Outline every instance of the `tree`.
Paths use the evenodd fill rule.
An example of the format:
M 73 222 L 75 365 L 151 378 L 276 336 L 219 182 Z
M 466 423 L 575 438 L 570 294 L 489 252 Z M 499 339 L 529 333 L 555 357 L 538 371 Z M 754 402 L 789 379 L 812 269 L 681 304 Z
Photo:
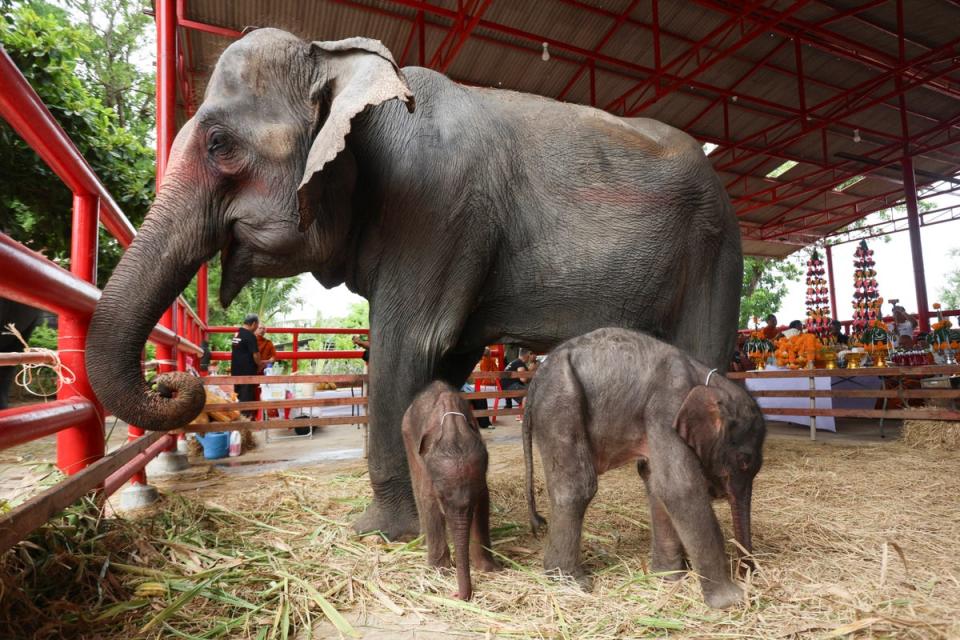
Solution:
M 143 131 L 136 132 L 124 128 L 116 111 L 105 104 L 100 87 L 93 84 L 84 70 L 84 60 L 96 58 L 102 54 L 89 30 L 72 26 L 65 11 L 45 2 L 34 0 L 15 7 L 0 19 L 0 40 L 7 52 L 135 226 L 141 223 L 154 197 L 154 150 L 145 144 Z M 72 194 L 62 182 L 4 121 L 0 121 L 0 231 L 65 267 L 69 265 L 69 246 Z M 100 286 L 104 284 L 118 261 L 122 251 L 116 242 L 101 229 L 97 279 Z
M 365 300 L 351 304 L 347 315 L 343 317 L 325 317 L 319 314 L 316 322 L 317 326 L 355 329 L 360 328 L 369 328 L 369 303 Z M 353 359 L 349 360 L 321 360 L 313 366 L 316 373 L 335 374 L 363 374 L 364 366 L 362 361 Z M 319 336 L 310 342 L 310 350 L 337 350 L 348 351 L 357 349 L 352 340 L 352 335 L 342 334 L 336 334 L 327 336 Z
M 746 256 L 744 262 L 743 283 L 741 296 L 739 328 L 748 328 L 751 317 L 764 318 L 768 315 L 777 311 L 788 291 L 788 283 L 800 279 L 802 272 L 799 264 L 790 258 L 779 260 L 771 258 Z
M 956 268 L 947 275 L 947 283 L 945 287 L 941 288 L 939 292 L 940 300 L 947 309 L 956 309 L 960 308 L 960 268 Z M 956 248 L 949 251 L 949 256 L 955 259 L 960 258 L 960 248 Z
M 96 88 L 105 105 L 115 111 L 121 127 L 146 135 L 153 129 L 155 118 L 155 71 L 139 70 L 133 61 L 142 48 L 144 39 L 154 21 L 143 12 L 144 3 L 140 0 L 65 0 L 67 6 L 74 10 L 84 21 L 76 27 L 86 31 L 91 50 L 97 54 L 84 60 L 83 69 L 91 87 Z
M 302 304 L 302 299 L 294 295 L 299 281 L 299 277 L 277 279 L 255 278 L 242 289 L 228 308 L 222 308 L 218 295 L 222 278 L 221 263 L 216 259 L 208 264 L 208 289 L 210 299 L 208 309 L 208 325 L 213 326 L 239 326 L 245 316 L 250 313 L 256 313 L 260 318 L 261 323 L 267 324 L 277 316 L 290 312 L 293 308 Z M 231 336 L 224 334 L 210 334 L 210 346 L 212 350 L 229 350 Z M 195 277 L 183 293 L 185 298 L 195 309 L 197 301 L 197 281 Z

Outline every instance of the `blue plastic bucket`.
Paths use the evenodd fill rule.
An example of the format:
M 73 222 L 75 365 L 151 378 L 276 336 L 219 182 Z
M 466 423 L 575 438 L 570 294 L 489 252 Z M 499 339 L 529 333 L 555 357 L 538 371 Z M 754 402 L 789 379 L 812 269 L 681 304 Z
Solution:
M 196 436 L 203 448 L 204 458 L 209 459 L 218 459 L 227 457 L 229 449 L 229 432 L 213 432 L 203 435 L 197 434 Z

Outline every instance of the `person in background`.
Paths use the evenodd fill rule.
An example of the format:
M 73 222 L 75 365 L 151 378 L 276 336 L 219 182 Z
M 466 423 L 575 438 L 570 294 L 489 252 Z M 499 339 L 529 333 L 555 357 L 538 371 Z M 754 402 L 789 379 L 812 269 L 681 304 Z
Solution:
M 248 376 L 257 375 L 260 368 L 260 355 L 256 337 L 254 333 L 259 325 L 259 317 L 254 314 L 248 314 L 232 340 L 231 363 L 231 376 Z M 256 384 L 235 384 L 234 389 L 240 402 L 256 400 Z M 247 410 L 243 412 L 251 421 L 256 415 L 256 410 Z
M 259 367 L 261 373 L 265 371 L 268 366 L 276 362 L 276 349 L 273 342 L 265 337 L 266 327 L 260 324 L 254 333 L 257 341 L 260 358 Z
M 518 358 L 509 363 L 504 370 L 510 372 L 525 372 L 531 370 L 531 361 L 534 360 L 534 354 L 528 349 L 524 348 L 520 348 Z M 503 390 L 508 391 L 521 390 L 526 388 L 526 382 L 515 378 L 508 378 L 503 385 Z M 505 398 L 505 409 L 511 409 L 514 398 Z M 517 399 L 518 406 L 522 403 Z
M 888 326 L 888 330 L 895 338 L 898 347 L 906 348 L 907 345 L 901 344 L 903 338 L 906 337 L 910 347 L 913 343 L 913 334 L 917 324 L 916 320 L 911 316 L 907 314 L 904 306 L 895 305 L 893 308 L 893 320 Z
M 359 347 L 363 350 L 362 359 L 365 364 L 369 365 L 369 356 L 370 344 L 369 340 L 364 339 L 362 335 L 355 335 L 352 339 L 353 344 Z
M 783 337 L 790 338 L 797 335 L 803 333 L 803 323 L 799 320 L 794 320 L 789 324 L 788 328 L 782 333 Z
M 831 321 L 831 331 L 830 336 L 837 345 L 848 345 L 849 341 L 848 336 L 842 332 L 842 324 L 837 320 L 835 319 Z
M 777 324 L 777 317 L 771 313 L 765 318 L 766 325 L 761 330 L 763 337 L 768 340 L 775 340 L 780 334 Z

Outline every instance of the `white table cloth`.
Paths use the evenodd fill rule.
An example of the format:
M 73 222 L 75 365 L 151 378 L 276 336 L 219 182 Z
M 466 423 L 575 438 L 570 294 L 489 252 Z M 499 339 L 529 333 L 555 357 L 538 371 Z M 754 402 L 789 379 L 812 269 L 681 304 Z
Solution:
M 771 390 L 809 390 L 809 378 L 803 377 L 791 378 L 747 378 L 746 382 L 748 391 Z M 761 408 L 801 408 L 808 409 L 810 405 L 809 398 L 779 397 L 761 397 L 756 399 Z M 766 420 L 787 422 L 809 427 L 811 418 L 806 416 L 776 415 L 765 415 Z M 816 420 L 816 426 L 818 430 L 836 432 L 835 421 L 833 417 L 818 416 Z M 830 390 L 832 381 L 831 377 L 816 377 L 814 387 L 818 390 Z M 829 409 L 833 407 L 831 397 L 815 398 L 817 408 Z M 767 370 L 783 370 L 774 366 L 768 366 Z

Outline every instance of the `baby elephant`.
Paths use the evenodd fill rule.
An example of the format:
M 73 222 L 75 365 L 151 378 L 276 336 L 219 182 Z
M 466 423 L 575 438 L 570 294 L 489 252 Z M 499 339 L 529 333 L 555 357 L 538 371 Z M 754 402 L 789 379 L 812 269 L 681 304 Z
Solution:
M 469 406 L 451 385 L 437 381 L 417 395 L 404 415 L 402 430 L 422 530 L 425 534 L 429 565 L 448 568 L 451 563 L 444 525 L 449 521 L 454 541 L 458 586 L 458 599 L 469 600 L 472 594 L 470 563 L 484 572 L 499 569 L 492 556 L 489 528 L 489 497 L 486 477 L 488 462 L 487 451 Z
M 730 577 L 721 529 L 711 506 L 711 498 L 725 497 L 731 505 L 736 541 L 751 553 L 750 512 L 753 479 L 761 467 L 765 425 L 760 409 L 745 390 L 696 361 L 677 348 L 635 331 L 608 328 L 597 330 L 564 343 L 552 352 L 530 385 L 523 429 L 527 499 L 534 532 L 545 522 L 537 512 L 533 492 L 532 438 L 536 438 L 544 467 L 551 508 L 551 522 L 544 560 L 546 570 L 557 569 L 589 584 L 579 560 L 583 516 L 597 489 L 597 476 L 636 460 L 646 486 L 651 514 L 653 570 L 658 571 L 683 571 L 685 553 L 701 579 L 701 586 L 708 606 L 725 608 L 743 600 L 742 591 Z

